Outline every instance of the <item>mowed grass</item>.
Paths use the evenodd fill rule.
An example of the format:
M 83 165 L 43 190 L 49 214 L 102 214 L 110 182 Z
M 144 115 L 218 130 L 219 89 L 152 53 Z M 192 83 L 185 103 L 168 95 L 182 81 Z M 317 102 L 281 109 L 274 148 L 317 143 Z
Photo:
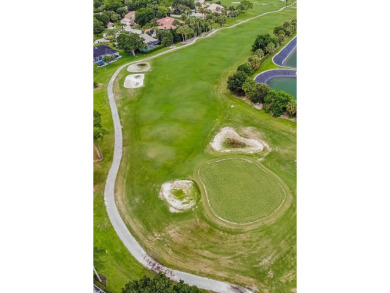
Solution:
M 286 195 L 284 189 L 279 183 L 277 178 L 272 174 L 253 161 L 240 158 L 230 158 L 204 164 L 199 170 L 199 175 L 206 191 L 206 195 L 211 208 L 216 215 L 224 220 L 235 223 L 244 224 L 256 221 L 270 216 L 282 203 Z
M 227 78 L 249 57 L 252 44 L 258 34 L 272 32 L 273 28 L 296 17 L 296 8 L 288 8 L 281 12 L 267 15 L 231 29 L 222 30 L 211 37 L 200 40 L 194 45 L 151 60 L 151 71 L 145 74 L 145 87 L 130 92 L 124 89 L 122 82 L 117 83 L 117 103 L 123 129 L 123 156 L 116 186 L 116 199 L 121 215 L 131 231 L 147 252 L 163 264 L 173 268 L 246 286 L 257 286 L 262 293 L 266 288 L 270 292 L 289 292 L 296 287 L 296 207 L 295 203 L 296 173 L 296 126 L 293 122 L 274 118 L 268 114 L 250 107 L 244 101 L 234 98 L 226 88 Z M 208 219 L 200 203 L 192 212 L 171 214 L 167 205 L 157 197 L 162 183 L 176 179 L 193 179 L 194 172 L 199 166 L 216 157 L 205 151 L 213 136 L 224 126 L 241 127 L 254 127 L 272 149 L 263 162 L 265 166 L 283 180 L 293 195 L 293 202 L 275 223 L 261 226 L 246 232 L 241 232 L 227 229 Z M 120 81 L 127 73 L 125 68 L 117 77 Z

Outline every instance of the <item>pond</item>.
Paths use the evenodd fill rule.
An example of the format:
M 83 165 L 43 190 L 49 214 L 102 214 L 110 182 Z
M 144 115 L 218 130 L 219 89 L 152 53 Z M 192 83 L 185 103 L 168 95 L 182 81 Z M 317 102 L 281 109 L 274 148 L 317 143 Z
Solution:
M 270 87 L 278 91 L 278 90 L 282 90 L 290 94 L 295 97 L 296 100 L 297 96 L 297 82 L 296 77 L 276 77 L 268 80 L 267 83 Z M 287 67 L 296 68 L 297 66 L 297 50 L 296 46 L 293 50 L 283 62 L 283 65 Z
M 272 88 L 277 91 L 282 90 L 289 94 L 291 94 L 296 100 L 297 96 L 297 85 L 296 78 L 294 77 L 276 77 L 269 80 L 268 80 L 267 84 Z
M 296 68 L 297 66 L 297 50 L 296 47 L 286 59 L 284 62 L 284 65 L 289 67 Z

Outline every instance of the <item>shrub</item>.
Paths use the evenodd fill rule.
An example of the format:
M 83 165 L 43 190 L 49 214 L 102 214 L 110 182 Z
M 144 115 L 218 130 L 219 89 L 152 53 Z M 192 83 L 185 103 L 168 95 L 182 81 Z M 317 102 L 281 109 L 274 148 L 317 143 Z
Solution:
M 248 75 L 249 76 L 253 74 L 254 72 L 251 67 L 249 63 L 248 62 L 241 65 L 237 68 L 237 71 L 242 71 Z
M 231 91 L 236 94 L 243 95 L 244 93 L 242 87 L 246 80 L 247 80 L 248 76 L 245 72 L 241 71 L 238 71 L 233 75 L 228 78 L 228 84 L 227 88 Z

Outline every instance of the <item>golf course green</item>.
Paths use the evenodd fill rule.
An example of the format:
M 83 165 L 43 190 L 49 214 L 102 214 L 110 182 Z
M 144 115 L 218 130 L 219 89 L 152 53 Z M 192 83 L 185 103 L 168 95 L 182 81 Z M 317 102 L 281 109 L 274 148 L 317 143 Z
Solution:
M 249 287 L 256 287 L 262 292 L 266 289 L 270 292 L 291 292 L 296 286 L 296 124 L 290 121 L 273 117 L 248 105 L 244 101 L 233 96 L 226 88 L 227 78 L 250 56 L 251 46 L 258 34 L 271 33 L 274 27 L 296 18 L 296 5 L 279 12 L 262 16 L 230 29 L 221 30 L 209 38 L 200 39 L 193 45 L 149 61 L 152 70 L 145 73 L 144 86 L 136 89 L 127 89 L 123 86 L 126 76 L 130 74 L 125 67 L 119 74 L 114 84 L 115 97 L 121 121 L 123 136 L 123 155 L 116 185 L 116 203 L 123 219 L 131 232 L 147 253 L 168 267 Z M 215 170 L 205 170 L 204 184 L 211 195 L 210 207 L 223 219 L 237 223 L 246 223 L 270 216 L 283 201 L 285 191 L 292 195 L 284 210 L 259 226 L 241 230 L 221 225 L 207 216 L 203 201 L 199 201 L 192 210 L 184 213 L 171 213 L 166 203 L 159 198 L 159 192 L 163 183 L 178 179 L 196 180 L 193 173 L 210 160 L 230 158 L 230 154 L 215 154 L 205 151 L 214 135 L 224 126 L 254 128 L 272 149 L 261 163 L 255 154 L 247 154 L 242 157 L 256 162 L 251 164 L 241 159 L 227 160 L 228 164 L 233 162 L 235 166 L 220 166 Z M 112 155 L 112 122 L 110 118 L 109 105 L 102 92 L 98 91 L 95 96 L 95 106 L 102 113 L 104 125 L 110 132 L 101 147 L 105 160 L 99 164 L 95 172 L 98 182 L 95 203 L 95 236 L 100 238 L 94 242 L 99 249 L 110 245 L 109 253 L 102 254 L 96 269 L 111 278 L 113 292 L 117 292 L 124 282 L 148 272 L 139 265 L 125 249 L 107 221 L 103 201 L 100 197 Z M 284 2 L 267 0 L 261 12 L 275 10 L 284 6 Z M 107 66 L 100 75 L 102 84 L 107 82 L 115 68 L 126 61 L 121 61 L 113 68 Z M 223 182 L 229 182 L 231 189 L 228 202 L 224 202 L 220 190 L 227 190 Z M 220 182 L 214 182 L 211 178 L 222 169 L 224 173 Z M 242 190 L 242 197 L 232 197 Z M 278 185 L 279 179 L 283 184 L 283 189 Z M 239 202 L 245 209 L 241 210 Z
M 260 220 L 269 216 L 280 207 L 286 197 L 286 193 L 276 177 L 256 162 L 251 160 L 239 158 L 227 158 L 204 164 L 199 170 L 199 176 L 206 192 L 207 201 L 215 215 L 225 221 L 238 224 L 246 224 Z

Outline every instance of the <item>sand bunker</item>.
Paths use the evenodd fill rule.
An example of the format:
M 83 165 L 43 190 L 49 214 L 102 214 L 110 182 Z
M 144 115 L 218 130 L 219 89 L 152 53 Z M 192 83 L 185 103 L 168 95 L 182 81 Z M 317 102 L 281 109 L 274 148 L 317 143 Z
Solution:
M 229 127 L 224 127 L 214 138 L 211 142 L 210 145 L 213 149 L 219 152 L 231 152 L 252 153 L 261 152 L 267 145 L 262 141 L 258 139 L 254 138 L 246 138 L 239 135 L 233 128 Z
M 173 181 L 165 182 L 161 187 L 159 195 L 160 198 L 167 201 L 170 207 L 170 212 L 175 213 L 183 212 L 192 208 L 196 203 L 196 198 L 197 190 L 195 184 L 192 180 L 175 180 Z
M 144 74 L 131 74 L 133 75 L 128 75 L 125 80 L 124 85 L 125 88 L 138 88 L 143 86 L 144 76 Z
M 142 72 L 149 71 L 150 69 L 150 64 L 146 62 L 139 62 L 141 63 L 132 64 L 128 66 L 127 71 L 130 72 Z

